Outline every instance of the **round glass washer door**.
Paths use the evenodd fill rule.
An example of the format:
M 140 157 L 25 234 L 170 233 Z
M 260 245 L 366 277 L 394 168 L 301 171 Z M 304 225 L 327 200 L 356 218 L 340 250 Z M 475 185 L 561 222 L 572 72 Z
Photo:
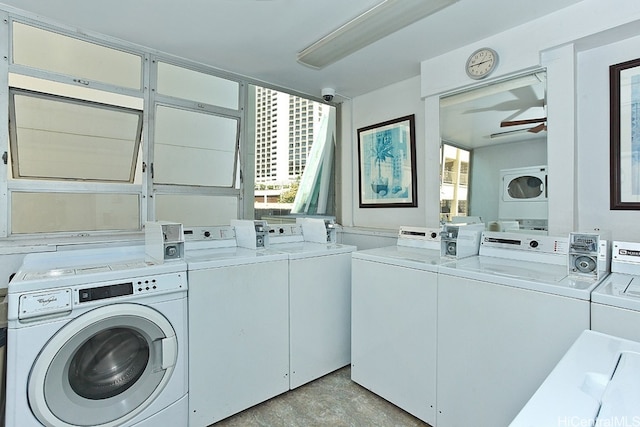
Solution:
M 173 327 L 163 315 L 149 307 L 136 304 L 114 304 L 92 310 L 71 321 L 55 334 L 45 346 L 33 366 L 29 377 L 28 390 L 29 402 L 35 416 L 46 426 L 96 426 L 107 427 L 118 426 L 137 415 L 149 405 L 162 390 L 171 376 L 177 357 L 177 341 Z

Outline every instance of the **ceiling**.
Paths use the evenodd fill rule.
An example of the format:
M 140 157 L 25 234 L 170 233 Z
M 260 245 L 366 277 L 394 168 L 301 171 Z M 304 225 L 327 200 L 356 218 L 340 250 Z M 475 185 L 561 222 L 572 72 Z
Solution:
M 546 131 L 541 131 L 536 126 L 547 123 L 546 121 L 514 126 L 501 126 L 502 122 L 526 120 L 537 120 L 546 117 L 546 74 L 542 71 L 533 74 L 521 76 L 441 99 L 440 106 L 440 129 L 442 140 L 462 148 L 473 149 L 485 146 L 542 138 L 546 138 Z
M 576 3 L 582 0 L 461 0 L 321 70 L 315 70 L 297 63 L 296 53 L 382 0 L 112 0 L 99 2 L 83 0 L 0 0 L 8 6 L 28 12 L 29 16 L 91 32 L 106 35 L 218 68 L 277 86 L 313 96 L 319 96 L 323 87 L 333 87 L 338 95 L 335 100 L 339 102 L 341 97 L 353 97 L 420 74 L 420 61 L 437 56 Z

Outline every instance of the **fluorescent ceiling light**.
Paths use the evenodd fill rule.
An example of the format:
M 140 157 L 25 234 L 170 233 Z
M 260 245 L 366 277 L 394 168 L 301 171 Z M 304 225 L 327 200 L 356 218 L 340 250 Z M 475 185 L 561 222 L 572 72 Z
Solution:
M 459 104 L 476 100 L 484 97 L 493 95 L 528 86 L 532 86 L 546 81 L 546 75 L 543 73 L 536 73 L 528 75 L 490 84 L 485 86 L 477 87 L 455 94 L 441 98 L 439 107 L 444 108 Z
M 378 4 L 314 43 L 297 54 L 297 61 L 312 68 L 320 69 L 341 59 L 372 43 L 441 9 L 454 3 L 459 0 L 387 0 Z
M 491 139 L 495 139 L 507 137 L 517 135 L 528 133 L 530 132 L 529 128 L 525 129 L 522 129 L 507 131 L 496 133 L 491 134 L 490 137 Z

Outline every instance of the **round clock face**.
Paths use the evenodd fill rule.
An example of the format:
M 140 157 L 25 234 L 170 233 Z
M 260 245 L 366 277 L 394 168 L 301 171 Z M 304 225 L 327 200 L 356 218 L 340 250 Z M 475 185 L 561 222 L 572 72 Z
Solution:
M 487 76 L 496 68 L 498 60 L 498 55 L 493 49 L 487 48 L 483 48 L 474 52 L 468 59 L 466 65 L 466 71 L 469 77 L 476 79 L 481 79 Z

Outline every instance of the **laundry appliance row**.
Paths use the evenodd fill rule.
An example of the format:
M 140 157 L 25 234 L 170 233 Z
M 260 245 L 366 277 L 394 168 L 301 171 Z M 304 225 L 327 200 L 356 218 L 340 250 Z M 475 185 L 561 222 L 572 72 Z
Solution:
M 479 231 L 467 224 L 459 225 L 457 246 L 466 241 L 476 242 L 475 251 L 453 251 L 451 225 L 436 230 L 400 228 L 397 246 L 360 251 L 353 253 L 352 278 L 352 379 L 428 423 L 440 427 L 467 425 L 491 426 L 508 424 L 583 330 L 590 328 L 591 293 L 607 275 L 610 245 L 596 233 L 572 233 L 567 238 L 517 232 Z
M 190 387 L 189 426 L 206 426 L 349 364 L 350 360 L 350 308 L 351 253 L 355 247 L 335 243 L 335 229 L 333 223 L 317 219 L 298 219 L 296 224 L 279 224 L 272 227 L 264 221 L 233 220 L 230 226 L 190 228 L 186 230 L 186 257 L 190 287 L 189 302 L 189 381 Z

